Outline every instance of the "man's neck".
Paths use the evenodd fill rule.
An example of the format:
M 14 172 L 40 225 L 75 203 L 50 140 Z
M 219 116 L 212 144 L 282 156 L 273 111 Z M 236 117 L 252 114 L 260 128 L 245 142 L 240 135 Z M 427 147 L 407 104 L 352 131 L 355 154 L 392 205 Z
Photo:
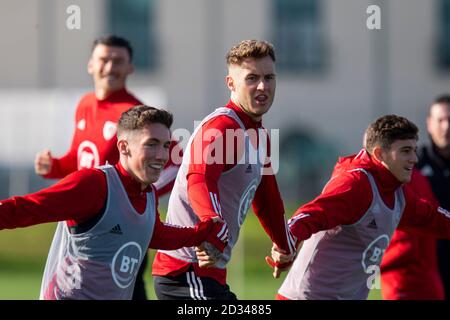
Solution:
M 148 186 L 148 184 L 143 183 L 139 178 L 134 175 L 132 171 L 129 167 L 126 161 L 122 157 L 119 161 L 120 163 L 119 170 L 121 165 L 122 168 L 120 169 L 123 169 L 123 174 L 127 175 L 133 179 L 134 181 L 140 185 L 141 191 L 144 191 Z
M 230 100 L 246 114 L 255 122 L 258 122 L 262 120 L 262 117 L 256 117 L 253 115 L 247 112 L 237 100 L 231 94 Z
M 115 92 L 122 90 L 124 88 L 121 88 L 117 90 L 113 90 L 113 91 L 102 88 L 95 88 L 95 95 L 98 100 L 104 100 L 109 96 Z

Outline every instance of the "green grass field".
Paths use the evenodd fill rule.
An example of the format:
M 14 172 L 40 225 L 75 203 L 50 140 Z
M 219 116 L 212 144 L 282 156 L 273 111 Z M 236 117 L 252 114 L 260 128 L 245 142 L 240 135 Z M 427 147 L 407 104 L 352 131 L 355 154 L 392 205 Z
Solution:
M 1 230 L 0 235 L 0 299 L 7 299 L 11 300 L 20 299 L 38 299 L 40 284 L 48 251 L 53 235 L 55 224 L 46 224 L 22 229 L 10 230 Z M 228 269 L 228 277 L 230 286 L 240 299 L 272 300 L 283 280 L 284 276 L 279 279 L 273 279 L 270 268 L 265 264 L 264 257 L 270 253 L 271 243 L 254 215 L 249 213 L 241 231 L 240 239 L 233 252 L 233 256 Z M 151 300 L 157 299 L 152 286 L 149 266 L 146 275 L 147 291 Z M 369 299 L 380 299 L 380 290 L 372 290 Z

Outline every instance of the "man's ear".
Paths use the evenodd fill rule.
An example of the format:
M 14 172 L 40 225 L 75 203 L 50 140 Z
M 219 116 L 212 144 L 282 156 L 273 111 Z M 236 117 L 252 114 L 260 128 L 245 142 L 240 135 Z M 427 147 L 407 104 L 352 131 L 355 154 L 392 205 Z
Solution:
M 229 75 L 228 74 L 225 78 L 225 80 L 226 84 L 229 89 L 229 90 L 233 92 L 235 89 L 234 79 Z
M 384 160 L 384 152 L 381 146 L 375 146 L 372 153 L 373 153 L 374 158 L 381 162 Z
M 129 150 L 128 141 L 124 140 L 125 139 L 119 139 L 117 143 L 117 147 L 121 155 L 129 155 Z

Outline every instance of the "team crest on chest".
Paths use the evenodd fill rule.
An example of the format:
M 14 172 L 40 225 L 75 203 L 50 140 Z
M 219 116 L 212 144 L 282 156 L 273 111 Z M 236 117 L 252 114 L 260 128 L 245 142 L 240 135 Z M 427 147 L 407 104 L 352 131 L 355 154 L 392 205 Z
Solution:
M 103 128 L 103 136 L 106 141 L 111 140 L 115 135 L 117 131 L 117 123 L 109 121 L 106 121 Z
M 82 169 L 83 168 L 93 168 L 99 166 L 100 161 L 99 154 L 98 150 L 96 146 L 93 142 L 86 140 L 79 145 L 77 154 L 78 162 L 78 170 Z

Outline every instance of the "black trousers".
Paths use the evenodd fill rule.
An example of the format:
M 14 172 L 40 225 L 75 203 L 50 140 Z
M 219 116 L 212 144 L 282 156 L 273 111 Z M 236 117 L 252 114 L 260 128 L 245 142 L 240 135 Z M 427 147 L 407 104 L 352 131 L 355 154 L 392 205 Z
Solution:
M 437 248 L 438 264 L 440 273 L 444 288 L 445 294 L 445 300 L 450 300 L 450 240 L 444 239 L 438 239 L 437 242 Z
M 143 279 L 148 262 L 148 258 L 147 253 L 146 253 L 143 259 L 143 261 L 140 267 L 136 276 L 136 279 L 132 300 L 148 300 L 146 292 L 144 279 Z
M 153 277 L 156 296 L 160 300 L 237 300 L 236 296 L 230 289 L 228 285 L 223 285 L 211 278 L 196 276 L 192 268 L 190 270 L 176 277 L 166 276 L 162 277 L 157 275 Z

